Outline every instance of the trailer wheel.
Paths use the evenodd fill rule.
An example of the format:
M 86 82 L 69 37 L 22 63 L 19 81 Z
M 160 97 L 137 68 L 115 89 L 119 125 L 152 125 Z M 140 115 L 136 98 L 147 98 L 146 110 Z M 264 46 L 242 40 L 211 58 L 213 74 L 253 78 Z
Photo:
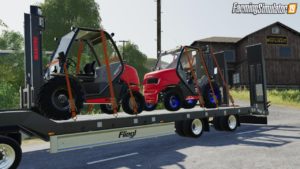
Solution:
M 223 130 L 230 131 L 235 131 L 237 129 L 238 125 L 238 120 L 236 115 L 230 115 L 222 117 L 221 116 L 220 121 L 222 123 L 220 123 Z
M 167 110 L 172 111 L 176 111 L 180 109 L 181 105 L 181 98 L 179 94 L 175 91 L 174 90 L 170 90 L 166 92 L 164 98 L 164 106 Z
M 3 169 L 16 169 L 18 166 L 21 160 L 22 156 L 22 151 L 20 145 L 14 140 L 8 137 L 2 136 L 0 136 L 0 168 Z
M 221 125 L 221 117 L 214 117 L 212 123 L 213 121 L 213 125 L 215 129 L 215 130 L 219 131 L 223 131 L 223 129 Z
M 56 120 L 66 120 L 71 118 L 70 107 L 68 98 L 68 94 L 65 77 L 54 77 L 42 86 L 38 95 L 38 106 L 41 113 L 47 117 Z M 71 79 L 70 80 L 75 106 L 78 113 L 81 109 L 83 107 L 84 97 L 84 93 L 82 88 L 75 80 Z
M 185 120 L 183 123 L 183 130 L 185 135 L 191 137 L 197 138 L 201 136 L 203 132 L 204 128 L 202 119 L 193 119 L 191 120 Z
M 203 92 L 203 98 L 205 103 L 205 107 L 208 108 L 216 108 L 217 106 L 214 99 L 212 90 L 209 84 L 206 84 L 202 90 Z M 213 82 L 212 84 L 214 92 L 216 96 L 218 103 L 218 105 L 221 105 L 222 99 L 221 91 L 220 90 L 218 85 L 217 84 Z
M 175 121 L 175 125 L 174 123 L 175 127 L 175 131 L 179 136 L 183 136 L 184 138 L 185 135 L 183 129 L 183 121 L 182 120 L 180 121 Z
M 113 114 L 114 112 L 113 108 L 112 110 L 112 105 L 108 104 L 102 104 L 101 103 L 100 108 L 103 113 L 109 114 Z M 118 105 L 117 109 L 118 113 L 120 109 L 120 105 Z
M 158 104 L 155 104 L 145 103 L 144 110 L 147 111 L 152 111 L 156 109 L 157 105 Z
M 131 103 L 131 99 L 130 101 L 131 96 L 129 92 L 123 97 L 122 102 L 122 107 L 125 113 L 132 115 L 135 115 L 134 109 L 133 108 L 133 104 L 135 103 Z M 135 101 L 137 105 L 137 114 L 139 114 L 143 111 L 145 104 L 144 96 L 140 93 L 136 91 L 132 91 L 133 95 L 135 99 Z
M 182 107 L 186 109 L 191 109 L 195 107 L 197 103 L 197 100 L 193 99 L 191 100 L 187 100 L 183 103 Z

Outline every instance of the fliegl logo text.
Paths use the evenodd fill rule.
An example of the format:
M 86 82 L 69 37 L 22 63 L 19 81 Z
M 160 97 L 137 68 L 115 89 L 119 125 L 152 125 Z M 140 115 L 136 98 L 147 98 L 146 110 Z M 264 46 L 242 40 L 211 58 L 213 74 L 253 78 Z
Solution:
M 244 4 L 240 4 L 236 2 L 234 2 L 232 8 L 232 13 L 235 14 L 251 14 L 255 15 L 262 14 L 296 14 L 297 10 L 297 3 L 281 4 L 282 3 L 277 4 L 277 3 L 270 4 L 260 3 L 256 4 L 252 3 Z
M 124 131 L 120 131 L 119 136 L 119 138 L 124 138 L 129 137 L 127 138 L 132 138 L 136 135 L 137 131 L 137 130 L 132 131 L 122 130 Z

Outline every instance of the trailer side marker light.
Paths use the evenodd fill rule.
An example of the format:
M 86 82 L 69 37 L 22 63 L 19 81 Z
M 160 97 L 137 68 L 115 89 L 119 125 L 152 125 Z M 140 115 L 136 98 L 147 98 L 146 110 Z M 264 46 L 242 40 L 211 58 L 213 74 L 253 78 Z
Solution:
M 208 112 L 205 112 L 205 116 L 208 116 Z
M 241 113 L 241 111 L 242 110 L 238 109 L 238 113 Z
M 48 132 L 48 136 L 52 136 L 55 135 L 55 132 Z
M 224 113 L 225 117 L 227 115 L 227 111 L 225 109 Z
M 103 125 L 101 121 L 99 122 L 97 122 L 97 127 L 99 128 L 103 127 Z
M 155 122 L 156 120 L 156 118 L 154 117 L 152 117 L 152 122 Z
M 134 124 L 137 124 L 138 123 L 138 119 L 136 117 L 133 121 Z
M 190 118 L 190 114 L 187 114 L 187 118 L 189 119 Z

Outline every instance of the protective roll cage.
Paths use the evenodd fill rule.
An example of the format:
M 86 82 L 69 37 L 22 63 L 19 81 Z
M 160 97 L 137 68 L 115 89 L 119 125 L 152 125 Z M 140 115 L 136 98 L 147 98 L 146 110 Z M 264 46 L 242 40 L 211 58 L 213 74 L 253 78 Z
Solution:
M 51 58 L 51 63 L 47 66 L 48 70 L 47 69 L 46 77 L 51 78 L 51 76 L 59 74 L 64 74 L 66 81 L 68 93 L 69 102 L 70 106 L 70 111 L 74 120 L 76 119 L 77 112 L 75 104 L 73 98 L 71 88 L 71 83 L 69 75 L 68 68 L 70 64 L 69 62 L 73 62 L 76 69 L 76 75 L 79 75 L 80 71 L 81 54 L 82 54 L 85 42 L 90 50 L 98 65 L 101 66 L 104 61 L 106 69 L 108 83 L 111 103 L 114 115 L 117 115 L 118 108 L 113 87 L 113 81 L 117 78 L 123 73 L 124 69 L 124 65 L 120 54 L 116 45 L 109 34 L 103 30 L 99 30 L 86 28 L 75 28 L 68 34 L 63 37 L 59 44 L 57 49 L 54 53 Z M 108 46 L 105 40 L 109 40 L 113 46 L 112 46 L 117 54 L 120 65 L 118 76 L 112 77 L 110 67 L 110 62 L 108 54 Z M 68 55 L 70 49 L 74 42 L 75 41 L 79 41 L 79 47 L 77 53 L 77 62 L 75 63 Z M 137 104 L 135 100 L 129 83 L 127 83 L 130 96 L 130 101 L 133 107 L 134 114 L 137 114 Z M 102 43 L 104 59 L 102 63 L 100 60 L 100 57 L 97 53 L 93 45 Z M 86 74 L 90 74 L 90 72 L 95 72 L 94 67 L 95 62 L 84 65 L 84 70 Z M 51 72 L 51 67 L 54 68 Z M 89 106 L 89 110 L 92 108 Z M 56 70 L 59 69 L 59 71 Z
M 232 104 L 233 107 L 234 105 L 234 100 L 230 93 L 228 85 L 226 81 L 218 63 L 212 47 L 211 46 L 207 46 L 200 48 L 195 47 L 191 46 L 182 46 L 182 47 L 162 53 L 156 63 L 154 70 L 160 70 L 161 68 L 162 63 L 163 65 L 161 58 L 166 55 L 169 54 L 173 54 L 174 56 L 173 61 L 171 62 L 176 62 L 176 71 L 177 75 L 189 91 L 194 94 L 198 95 L 198 99 L 200 104 L 200 107 L 204 107 L 205 103 L 203 97 L 198 80 L 197 79 L 197 75 L 194 68 L 193 67 L 194 61 L 190 53 L 188 52 L 193 51 L 195 51 L 200 59 L 201 64 L 203 67 L 205 76 L 207 77 L 208 81 L 209 87 L 212 93 L 212 97 L 215 103 L 216 103 L 216 107 L 218 107 L 218 100 L 215 92 L 214 89 L 212 81 L 213 81 L 213 76 L 209 74 L 207 63 L 204 57 L 204 51 L 208 50 L 211 58 L 213 62 L 219 73 L 220 78 L 222 81 L 223 86 L 226 90 L 226 94 L 229 98 Z M 192 91 L 190 87 L 184 82 L 185 80 L 180 75 L 178 71 L 179 69 L 183 70 L 183 66 L 181 62 L 181 60 L 184 56 L 187 60 L 188 68 L 189 74 L 190 72 L 191 79 L 193 82 L 196 90 Z M 165 68 L 169 68 L 172 63 L 171 63 Z M 178 55 L 175 59 L 176 53 L 178 53 Z

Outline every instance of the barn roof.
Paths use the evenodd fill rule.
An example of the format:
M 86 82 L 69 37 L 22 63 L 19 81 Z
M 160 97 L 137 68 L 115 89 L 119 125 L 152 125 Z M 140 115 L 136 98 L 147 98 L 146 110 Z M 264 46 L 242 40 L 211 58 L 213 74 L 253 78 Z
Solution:
M 300 36 L 300 32 L 297 31 L 280 22 L 275 22 L 260 29 L 247 35 L 242 38 L 234 37 L 223 37 L 215 36 L 202 39 L 194 41 L 192 44 L 193 46 L 196 43 L 206 42 L 209 43 L 237 43 L 241 41 L 249 36 L 250 36 L 262 30 L 272 26 L 278 25 L 296 34 Z

